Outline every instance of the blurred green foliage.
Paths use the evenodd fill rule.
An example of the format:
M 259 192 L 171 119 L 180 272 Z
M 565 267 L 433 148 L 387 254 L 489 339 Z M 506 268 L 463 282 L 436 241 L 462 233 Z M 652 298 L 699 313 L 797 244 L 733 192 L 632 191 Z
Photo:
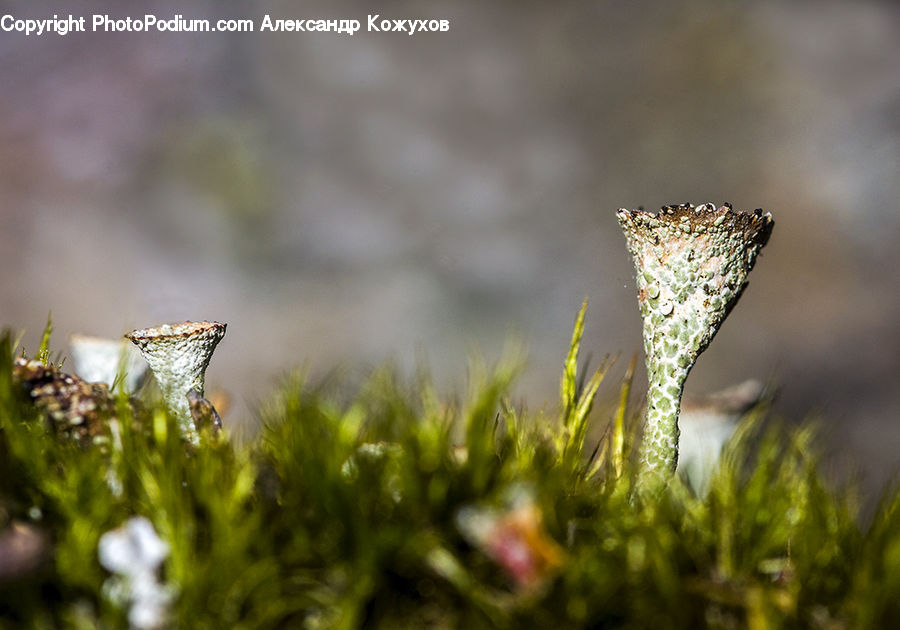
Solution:
M 316 384 L 300 373 L 287 380 L 260 410 L 265 427 L 257 442 L 237 446 L 224 435 L 206 435 L 198 448 L 183 442 L 173 419 L 153 403 L 137 413 L 123 396 L 107 443 L 89 448 L 60 440 L 20 390 L 11 373 L 13 344 L 7 332 L 0 341 L 0 533 L 23 523 L 43 533 L 48 549 L 39 567 L 0 582 L 0 628 L 127 627 L 126 613 L 108 599 L 96 550 L 100 536 L 135 514 L 147 517 L 172 550 L 160 577 L 177 592 L 170 623 L 181 628 L 770 628 L 884 628 L 900 617 L 900 491 L 887 493 L 869 528 L 859 526 L 853 492 L 829 488 L 821 479 L 810 428 L 762 430 L 759 415 L 750 418 L 723 455 L 707 496 L 700 498 L 675 478 L 662 495 L 649 498 L 632 492 L 635 475 L 630 459 L 637 415 L 628 405 L 629 369 L 617 409 L 608 419 L 590 411 L 604 368 L 589 378 L 579 376 L 578 351 L 585 309 L 581 309 L 565 365 L 558 412 L 529 413 L 511 403 L 508 393 L 521 364 L 509 359 L 492 368 L 473 362 L 468 395 L 459 401 L 439 398 L 426 373 L 404 383 L 390 368 L 377 370 L 352 393 L 330 378 Z M 588 422 L 610 425 L 608 431 L 588 430 Z

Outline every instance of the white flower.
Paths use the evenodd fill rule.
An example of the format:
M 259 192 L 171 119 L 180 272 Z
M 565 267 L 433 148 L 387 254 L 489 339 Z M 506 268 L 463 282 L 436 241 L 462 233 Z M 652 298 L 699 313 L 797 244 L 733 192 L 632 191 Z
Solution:
M 169 545 L 158 537 L 151 522 L 144 517 L 133 517 L 119 528 L 107 532 L 100 538 L 98 550 L 100 562 L 105 568 L 114 573 L 127 574 L 146 570 L 154 573 L 169 554 Z
M 115 575 L 106 581 L 103 588 L 108 598 L 120 606 L 128 606 L 128 618 L 130 627 L 136 630 L 156 630 L 166 626 L 169 616 L 169 607 L 174 597 L 173 589 L 159 582 L 157 572 L 169 553 L 169 545 L 157 535 L 151 522 L 143 517 L 133 517 L 120 527 L 107 532 L 101 536 L 98 547 L 98 555 L 101 564 Z

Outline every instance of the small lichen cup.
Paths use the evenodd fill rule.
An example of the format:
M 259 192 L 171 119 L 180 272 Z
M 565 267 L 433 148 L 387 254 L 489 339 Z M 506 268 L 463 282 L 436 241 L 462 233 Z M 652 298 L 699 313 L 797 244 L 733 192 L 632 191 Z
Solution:
M 204 395 L 205 373 L 215 348 L 225 333 L 226 325 L 218 322 L 201 321 L 176 324 L 166 324 L 152 328 L 135 330 L 124 335 L 139 348 L 154 374 L 170 411 L 177 417 L 183 435 L 195 444 L 199 438 L 192 416 L 188 394 L 192 389 Z
M 676 468 L 678 457 L 678 418 L 684 383 L 697 358 L 708 346 L 747 285 L 747 278 L 760 251 L 768 241 L 774 222 L 770 214 L 734 212 L 728 203 L 718 208 L 708 203 L 696 207 L 690 204 L 663 207 L 659 213 L 621 209 L 617 214 L 635 264 L 640 312 L 643 320 L 643 337 L 649 383 L 646 414 L 640 456 L 642 485 L 655 486 L 666 482 Z

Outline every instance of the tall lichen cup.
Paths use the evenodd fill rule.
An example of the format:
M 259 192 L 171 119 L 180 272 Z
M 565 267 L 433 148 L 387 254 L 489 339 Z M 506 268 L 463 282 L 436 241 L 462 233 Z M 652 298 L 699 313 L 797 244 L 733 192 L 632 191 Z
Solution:
M 191 412 L 188 393 L 194 389 L 202 396 L 204 392 L 205 373 L 215 348 L 225 334 L 226 324 L 204 321 L 159 326 L 152 328 L 135 330 L 125 335 L 139 348 L 154 374 L 170 411 L 176 416 L 183 435 L 193 442 L 199 440 Z
M 642 486 L 657 486 L 666 482 L 676 468 L 678 456 L 678 418 L 684 383 L 699 354 L 706 348 L 741 295 L 757 256 L 770 237 L 774 221 L 770 214 L 734 212 L 729 203 L 717 209 L 713 204 L 694 205 L 664 206 L 659 213 L 621 209 L 617 214 L 635 264 L 640 311 L 643 321 L 643 336 L 649 384 L 646 415 L 640 457 Z

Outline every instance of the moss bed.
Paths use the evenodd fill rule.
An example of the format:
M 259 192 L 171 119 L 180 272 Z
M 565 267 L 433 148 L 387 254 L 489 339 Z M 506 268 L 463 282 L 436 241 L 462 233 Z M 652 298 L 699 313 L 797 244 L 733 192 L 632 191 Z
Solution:
M 887 628 L 900 618 L 900 492 L 888 490 L 869 525 L 860 526 L 854 491 L 829 486 L 820 472 L 810 427 L 784 428 L 751 412 L 722 457 L 707 495 L 699 498 L 676 478 L 657 496 L 635 494 L 633 456 L 640 404 L 629 403 L 630 377 L 623 378 L 618 405 L 592 405 L 604 369 L 591 375 L 578 368 L 577 355 L 583 319 L 582 310 L 563 369 L 560 402 L 533 413 L 510 401 L 509 391 L 522 364 L 513 360 L 469 366 L 469 391 L 456 397 L 440 397 L 426 374 L 403 380 L 390 367 L 373 371 L 361 386 L 296 374 L 284 381 L 258 411 L 264 429 L 245 445 L 207 431 L 195 447 L 181 438 L 176 421 L 151 397 L 138 408 L 121 396 L 105 433 L 88 445 L 65 437 L 41 409 L 30 403 L 13 375 L 14 343 L 9 332 L 0 339 L 0 628 L 128 628 L 128 607 L 110 591 L 113 577 L 97 559 L 100 536 L 136 516 L 146 517 L 169 549 L 157 577 L 173 593 L 163 627 L 190 628 Z M 30 556 L 21 550 L 24 540 L 34 547 Z

